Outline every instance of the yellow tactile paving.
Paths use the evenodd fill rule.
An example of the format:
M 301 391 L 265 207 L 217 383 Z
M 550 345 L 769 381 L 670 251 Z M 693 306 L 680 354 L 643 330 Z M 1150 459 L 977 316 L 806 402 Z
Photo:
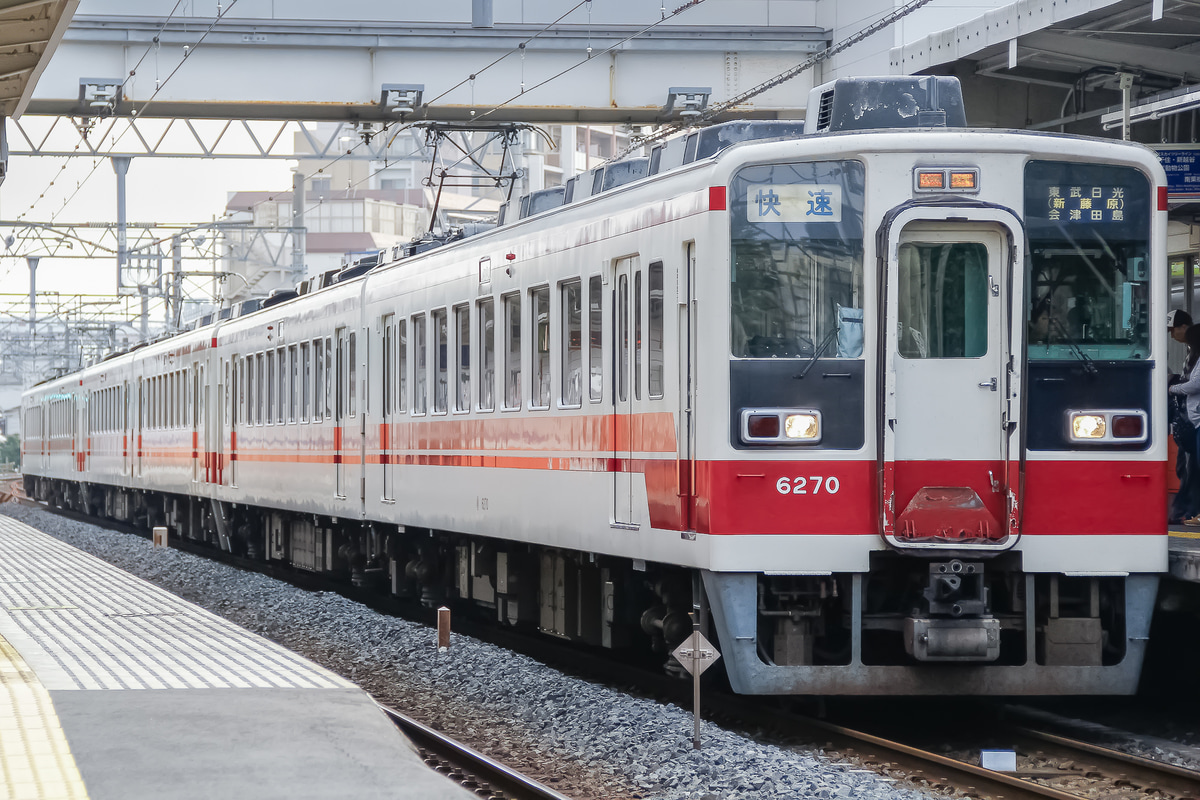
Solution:
M 86 800 L 88 794 L 54 710 L 49 694 L 17 652 L 7 641 L 0 637 L 0 800 Z

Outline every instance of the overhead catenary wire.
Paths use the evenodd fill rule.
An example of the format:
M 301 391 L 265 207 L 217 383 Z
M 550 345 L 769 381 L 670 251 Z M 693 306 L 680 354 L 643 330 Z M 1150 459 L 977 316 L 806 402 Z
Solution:
M 681 130 L 711 121 L 716 117 L 743 104 L 754 97 L 786 82 L 900 20 L 928 3 L 932 0 L 913 0 L 904 6 L 889 13 L 850 36 L 813 55 L 798 65 L 738 95 L 704 110 L 700 115 L 685 122 L 672 123 L 644 137 L 639 137 L 634 145 L 621 154 L 618 158 L 645 144 L 661 140 Z

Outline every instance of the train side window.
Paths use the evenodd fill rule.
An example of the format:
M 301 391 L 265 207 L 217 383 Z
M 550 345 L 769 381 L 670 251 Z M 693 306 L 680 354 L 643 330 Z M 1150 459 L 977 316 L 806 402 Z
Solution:
M 334 378 L 333 359 L 333 341 L 332 337 L 325 337 L 324 342 L 325 364 L 325 386 L 324 390 L 325 402 L 325 408 L 324 415 L 326 419 L 332 418 L 333 412 L 334 393 L 332 387 Z
M 325 399 L 324 366 L 324 339 L 317 338 L 312 341 L 314 376 L 314 405 L 312 413 L 312 420 L 316 422 L 322 419 L 324 413 Z
M 434 340 L 435 377 L 434 390 L 433 412 L 437 414 L 444 414 L 447 410 L 448 396 L 448 341 L 447 316 L 445 308 L 432 312 Z
M 396 396 L 398 412 L 405 412 L 408 407 L 408 346 L 407 320 L 401 319 L 397 325 L 396 355 L 397 359 L 397 376 L 398 384 Z
M 579 407 L 582 401 L 582 334 L 581 281 L 575 280 L 561 285 L 561 310 L 560 319 L 562 340 L 561 345 L 561 403 L 566 406 Z
M 289 360 L 290 370 L 288 416 L 288 422 L 296 423 L 298 417 L 299 395 L 300 382 L 299 378 L 300 372 L 298 345 L 290 345 L 289 350 Z
M 470 307 L 465 305 L 454 308 L 455 326 L 455 348 L 457 369 L 456 374 L 456 391 L 455 410 L 461 412 L 470 411 L 471 406 L 470 373 Z
M 265 361 L 263 352 L 259 352 L 256 357 L 256 378 L 257 386 L 255 395 L 254 412 L 254 423 L 257 425 L 262 425 L 264 420 L 264 415 L 263 408 L 266 401 L 265 400 L 267 381 L 265 377 Z
M 507 410 L 521 409 L 521 300 L 519 294 L 513 294 L 503 298 L 505 331 L 505 366 L 503 408 Z
M 306 423 L 310 420 L 312 401 L 312 356 L 309 343 L 304 341 L 300 346 L 300 350 L 302 366 L 301 384 L 302 390 L 302 401 L 300 411 L 300 421 Z
M 642 400 L 642 369 L 644 344 L 642 315 L 643 305 L 643 274 L 640 269 L 635 272 L 633 296 L 634 301 L 633 320 L 634 329 L 633 348 L 633 370 L 634 396 L 635 400 Z
M 266 392 L 264 410 L 264 418 L 265 424 L 270 425 L 274 424 L 274 418 L 276 375 L 275 359 L 276 355 L 275 349 L 266 351 Z
M 490 297 L 479 301 L 479 316 L 478 320 L 480 360 L 479 383 L 479 411 L 494 411 L 495 353 L 494 301 Z
M 357 359 L 356 332 L 351 331 L 348 336 L 348 403 L 349 417 L 355 417 L 357 413 Z
M 602 280 L 600 275 L 589 277 L 589 313 L 588 326 L 589 348 L 589 400 L 594 403 L 603 400 L 603 321 Z
M 661 399 L 664 395 L 664 303 L 663 266 L 662 262 L 654 262 L 649 265 L 648 276 L 648 361 L 649 375 L 648 387 L 650 399 Z
M 412 414 L 417 415 L 424 415 L 427 411 L 427 358 L 426 335 L 426 319 L 424 315 L 417 315 L 412 319 L 413 333 L 413 359 L 414 369 L 413 392 L 413 403 Z
M 285 420 L 285 415 L 287 399 L 287 384 L 288 376 L 287 351 L 286 347 L 279 347 L 277 351 L 276 367 L 277 371 L 277 393 L 275 411 L 275 424 L 283 424 Z
M 550 299 L 548 286 L 531 290 L 531 319 L 533 334 L 532 385 L 531 408 L 545 408 L 549 407 L 551 394 L 550 383 Z

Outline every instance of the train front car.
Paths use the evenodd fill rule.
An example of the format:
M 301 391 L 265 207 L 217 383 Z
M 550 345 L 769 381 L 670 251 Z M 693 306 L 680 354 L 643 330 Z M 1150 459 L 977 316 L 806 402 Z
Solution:
M 694 522 L 710 542 L 710 567 L 702 575 L 732 685 L 739 692 L 821 694 L 1121 694 L 1136 690 L 1160 572 L 1166 569 L 1164 331 L 1166 278 L 1164 176 L 1151 151 L 1136 145 L 1059 136 L 945 128 L 828 134 L 727 152 L 729 252 L 725 267 L 699 271 L 699 308 L 728 309 L 727 324 L 701 327 Z

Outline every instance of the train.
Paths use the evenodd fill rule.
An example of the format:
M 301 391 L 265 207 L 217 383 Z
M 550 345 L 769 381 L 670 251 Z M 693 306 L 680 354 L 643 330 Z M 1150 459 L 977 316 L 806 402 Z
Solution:
M 1138 683 L 1160 576 L 1166 569 L 1166 331 L 1167 292 L 1165 175 L 1153 152 L 1139 144 L 1081 136 L 967 127 L 960 86 L 954 77 L 843 79 L 813 89 L 806 121 L 738 121 L 694 129 L 654 144 L 648 157 L 627 157 L 506 203 L 495 226 L 428 236 L 308 279 L 294 289 L 224 309 L 174 333 L 29 388 L 22 397 L 24 487 L 31 498 L 94 515 L 173 531 L 171 535 L 434 604 L 451 603 L 494 620 L 596 648 L 645 652 L 678 669 L 669 653 L 698 626 L 716 645 L 730 686 L 739 693 L 786 695 L 1045 695 L 1134 693 Z

